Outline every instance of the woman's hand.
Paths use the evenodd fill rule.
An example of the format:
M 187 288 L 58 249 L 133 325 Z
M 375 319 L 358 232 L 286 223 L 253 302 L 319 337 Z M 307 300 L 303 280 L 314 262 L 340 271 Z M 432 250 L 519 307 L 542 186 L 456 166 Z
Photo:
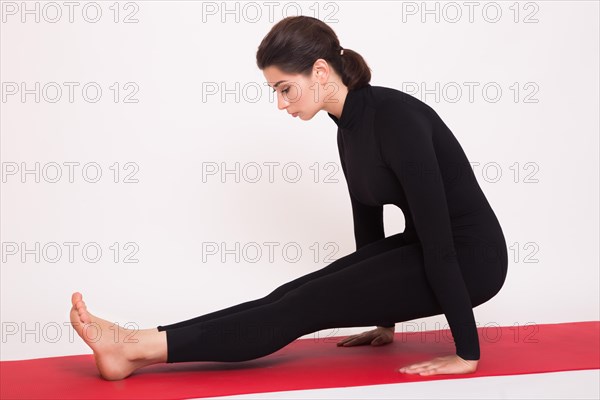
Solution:
M 399 372 L 411 374 L 418 374 L 422 376 L 427 376 L 439 374 L 459 374 L 472 373 L 476 371 L 478 362 L 480 360 L 465 360 L 457 355 L 449 355 L 435 358 L 429 361 L 421 362 L 405 366 L 399 369 Z
M 337 344 L 337 346 L 341 346 L 348 347 L 352 346 L 370 344 L 373 346 L 378 346 L 386 344 L 393 342 L 395 330 L 395 327 L 386 328 L 382 327 L 376 327 L 378 328 L 368 331 L 364 332 L 360 334 L 350 336 L 341 340 Z

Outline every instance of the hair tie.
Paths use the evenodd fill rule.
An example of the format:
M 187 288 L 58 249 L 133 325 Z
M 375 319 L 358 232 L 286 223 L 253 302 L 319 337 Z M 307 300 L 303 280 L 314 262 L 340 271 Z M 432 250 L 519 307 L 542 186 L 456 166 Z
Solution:
M 340 56 L 342 56 L 344 51 L 343 47 L 340 46 Z

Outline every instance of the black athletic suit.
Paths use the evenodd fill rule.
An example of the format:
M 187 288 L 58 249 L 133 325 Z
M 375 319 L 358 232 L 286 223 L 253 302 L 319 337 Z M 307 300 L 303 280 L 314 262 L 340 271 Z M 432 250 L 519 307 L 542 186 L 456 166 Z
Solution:
M 188 361 L 243 361 L 271 354 L 299 337 L 320 330 L 337 327 L 392 326 L 396 323 L 445 313 L 456 347 L 456 354 L 467 360 L 477 360 L 480 356 L 479 342 L 472 308 L 486 302 L 499 292 L 506 278 L 508 261 L 506 242 L 497 218 L 476 180 L 466 155 L 452 132 L 432 108 L 418 99 L 397 89 L 369 85 L 348 91 L 340 118 L 328 113 L 338 128 L 337 136 L 340 159 L 350 194 L 357 250 L 316 271 L 282 285 L 265 297 L 174 324 L 156 327 L 159 331 L 167 330 L 168 363 Z M 383 204 L 393 204 L 403 209 L 406 225 L 404 232 L 384 238 Z

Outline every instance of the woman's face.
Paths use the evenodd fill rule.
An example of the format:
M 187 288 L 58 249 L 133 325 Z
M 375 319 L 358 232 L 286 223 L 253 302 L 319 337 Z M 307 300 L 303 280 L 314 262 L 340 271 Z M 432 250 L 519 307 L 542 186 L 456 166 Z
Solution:
M 303 120 L 310 120 L 316 113 L 322 109 L 324 93 L 319 78 L 321 74 L 317 71 L 313 70 L 313 75 L 307 77 L 300 74 L 294 75 L 285 74 L 276 67 L 271 66 L 264 69 L 263 72 L 268 84 L 276 93 L 277 104 L 279 109 L 285 110 L 293 116 L 296 116 Z

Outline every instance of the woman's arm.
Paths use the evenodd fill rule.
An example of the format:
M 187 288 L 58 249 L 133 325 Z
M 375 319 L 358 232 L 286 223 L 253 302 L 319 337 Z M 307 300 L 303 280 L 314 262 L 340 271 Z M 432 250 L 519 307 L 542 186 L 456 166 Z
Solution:
M 437 114 L 424 108 L 418 108 L 399 99 L 388 99 L 377 108 L 375 116 L 375 133 L 380 142 L 380 149 L 383 160 L 395 174 L 403 188 L 414 223 L 417 234 L 422 246 L 426 276 L 447 319 L 455 342 L 457 355 L 466 360 L 478 360 L 480 356 L 479 341 L 470 297 L 459 266 L 454 246 L 445 189 L 434 146 L 434 124 Z

